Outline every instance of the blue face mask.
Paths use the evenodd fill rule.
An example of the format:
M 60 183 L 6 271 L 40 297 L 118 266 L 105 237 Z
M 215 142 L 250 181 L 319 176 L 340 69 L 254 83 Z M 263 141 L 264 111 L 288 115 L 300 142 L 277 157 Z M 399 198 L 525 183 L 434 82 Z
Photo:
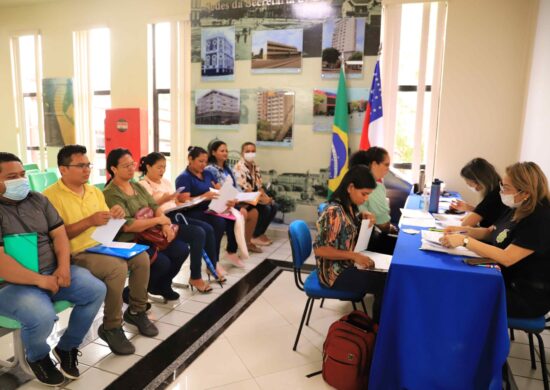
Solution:
M 29 193 L 30 189 L 30 185 L 28 179 L 29 178 L 21 178 L 17 179 L 9 180 L 4 182 L 6 189 L 2 196 L 8 199 L 16 201 L 20 201 L 26 198 Z

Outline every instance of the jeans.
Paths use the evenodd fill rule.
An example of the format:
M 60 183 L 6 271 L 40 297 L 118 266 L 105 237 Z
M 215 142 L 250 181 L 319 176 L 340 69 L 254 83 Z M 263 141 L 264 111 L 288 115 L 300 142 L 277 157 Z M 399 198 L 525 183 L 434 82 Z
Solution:
M 265 205 L 258 204 L 254 207 L 256 207 L 259 213 L 258 220 L 256 227 L 253 233 L 253 237 L 256 238 L 262 236 L 266 231 L 269 225 L 273 220 L 277 212 L 278 208 L 276 203 L 271 203 L 273 204 Z
M 106 290 L 105 284 L 96 278 L 88 270 L 71 264 L 71 285 L 66 288 L 62 288 L 54 295 L 35 286 L 10 284 L 0 290 L 0 315 L 15 319 L 21 323 L 21 337 L 28 361 L 35 362 L 44 358 L 49 353 L 50 348 L 46 341 L 52 331 L 54 323 L 58 318 L 53 307 L 52 301 L 67 300 L 74 304 L 67 329 L 61 338 L 57 346 L 60 350 L 69 351 L 80 346 L 105 298 Z
M 219 259 L 220 247 L 221 240 L 226 229 L 227 224 L 230 223 L 232 226 L 234 222 L 221 217 L 205 213 L 204 210 L 198 209 L 193 209 L 185 213 L 185 217 L 194 219 L 199 220 L 208 224 L 212 227 L 214 234 L 216 259 Z
M 189 253 L 189 248 L 187 244 L 176 237 L 165 250 L 158 252 L 156 260 L 151 264 L 148 288 L 149 292 L 156 295 L 158 294 L 162 295 L 173 291 L 171 287 L 173 278 L 177 275 Z M 150 257 L 153 256 L 155 249 L 151 247 L 147 250 Z

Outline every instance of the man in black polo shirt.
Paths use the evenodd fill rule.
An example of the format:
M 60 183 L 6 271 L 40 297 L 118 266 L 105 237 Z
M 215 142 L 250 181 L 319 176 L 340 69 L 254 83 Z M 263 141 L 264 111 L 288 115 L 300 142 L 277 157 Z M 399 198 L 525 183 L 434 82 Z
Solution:
M 13 318 L 22 324 L 21 335 L 28 363 L 39 381 L 49 385 L 61 385 L 65 378 L 76 379 L 80 376 L 77 364 L 78 348 L 89 329 L 104 299 L 106 291 L 105 285 L 97 279 L 87 270 L 70 264 L 70 255 L 69 242 L 63 222 L 50 202 L 40 193 L 29 191 L 29 183 L 20 159 L 11 153 L 0 152 L 0 278 L 4 279 L 0 284 L 0 315 Z M 9 235 L 37 232 L 38 273 L 24 267 L 4 250 L 4 240 Z M 60 364 L 61 373 L 55 366 L 49 356 L 50 348 L 46 341 L 52 330 L 57 317 L 52 302 L 66 300 L 74 304 L 68 327 L 53 352 Z

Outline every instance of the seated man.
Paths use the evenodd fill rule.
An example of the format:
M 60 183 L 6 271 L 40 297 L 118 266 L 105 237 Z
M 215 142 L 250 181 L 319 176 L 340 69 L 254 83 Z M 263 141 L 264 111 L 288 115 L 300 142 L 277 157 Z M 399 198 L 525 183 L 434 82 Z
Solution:
M 76 380 L 79 376 L 79 371 L 77 366 L 78 348 L 89 329 L 104 299 L 106 290 L 104 284 L 96 278 L 86 269 L 70 264 L 70 254 L 69 243 L 63 222 L 53 206 L 42 194 L 29 191 L 29 183 L 20 159 L 11 153 L 0 152 L 0 278 L 5 280 L 0 283 L 0 314 L 21 322 L 21 336 L 28 363 L 39 381 L 52 386 L 61 385 L 64 381 L 64 376 Z M 29 270 L 21 265 L 4 250 L 4 242 L 7 235 L 36 232 L 38 237 L 37 249 L 39 264 L 39 273 Z M 69 325 L 53 352 L 60 364 L 61 372 L 55 367 L 49 355 L 50 348 L 46 341 L 52 330 L 57 317 L 51 301 L 67 300 L 75 305 L 70 317 Z
M 158 336 L 158 329 L 146 316 L 147 293 L 150 265 L 149 256 L 144 252 L 128 260 L 110 256 L 86 252 L 85 250 L 98 244 L 91 236 L 97 226 L 105 225 L 111 217 L 124 218 L 124 212 L 120 206 L 116 205 L 109 210 L 102 192 L 94 186 L 87 184 L 92 169 L 84 146 L 76 145 L 67 145 L 60 150 L 57 157 L 61 179 L 45 190 L 44 195 L 49 199 L 65 222 L 67 233 L 70 240 L 71 253 L 74 263 L 87 269 L 106 284 L 107 291 L 104 310 L 103 324 L 98 330 L 99 337 L 106 341 L 113 353 L 121 355 L 133 354 L 136 348 L 127 338 L 122 328 L 122 319 L 138 328 L 140 333 L 149 337 Z M 129 306 L 122 317 L 123 291 L 128 271 L 130 271 L 129 280 Z

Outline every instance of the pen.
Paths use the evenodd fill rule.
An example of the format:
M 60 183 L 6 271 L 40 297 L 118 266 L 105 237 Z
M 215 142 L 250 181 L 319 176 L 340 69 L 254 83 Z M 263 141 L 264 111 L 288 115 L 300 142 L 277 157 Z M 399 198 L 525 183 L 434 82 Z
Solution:
M 449 232 L 449 234 L 466 234 L 469 232 L 465 231 L 452 231 L 454 232 Z M 442 229 L 434 228 L 430 228 L 427 230 L 435 232 L 444 232 L 444 230 Z
M 500 270 L 500 269 L 499 265 L 495 264 L 476 264 L 475 266 L 479 267 L 495 269 Z

